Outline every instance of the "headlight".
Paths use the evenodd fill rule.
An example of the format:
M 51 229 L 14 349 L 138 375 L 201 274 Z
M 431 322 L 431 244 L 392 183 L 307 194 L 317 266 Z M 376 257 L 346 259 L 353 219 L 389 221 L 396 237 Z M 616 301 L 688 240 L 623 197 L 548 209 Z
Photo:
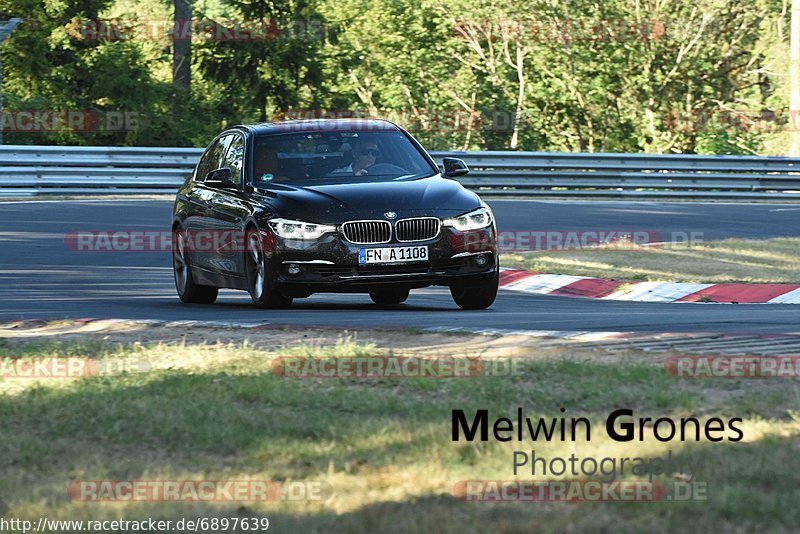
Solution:
M 459 231 L 468 231 L 475 230 L 487 227 L 492 223 L 492 213 L 490 209 L 485 206 L 468 213 L 460 216 L 443 220 L 443 225 L 452 227 Z
M 298 239 L 309 240 L 316 239 L 327 233 L 337 231 L 335 226 L 317 224 L 277 218 L 269 221 L 269 225 L 277 236 L 286 239 Z

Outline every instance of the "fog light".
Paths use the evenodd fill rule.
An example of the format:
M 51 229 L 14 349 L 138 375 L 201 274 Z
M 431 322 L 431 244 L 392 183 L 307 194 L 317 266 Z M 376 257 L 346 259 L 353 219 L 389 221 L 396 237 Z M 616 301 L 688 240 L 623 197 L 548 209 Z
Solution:
M 289 264 L 287 270 L 288 274 L 293 276 L 297 275 L 301 272 L 301 268 L 300 265 L 292 263 L 293 264 Z
M 475 262 L 478 267 L 482 267 L 486 265 L 488 261 L 488 257 L 486 254 L 482 254 L 477 256 L 476 255 Z

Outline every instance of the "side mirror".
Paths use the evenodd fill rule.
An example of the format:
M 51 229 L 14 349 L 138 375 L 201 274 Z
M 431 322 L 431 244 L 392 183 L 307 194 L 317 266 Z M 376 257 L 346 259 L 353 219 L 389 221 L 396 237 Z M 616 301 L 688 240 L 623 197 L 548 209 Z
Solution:
M 213 187 L 224 188 L 236 188 L 236 185 L 233 181 L 231 169 L 227 167 L 223 167 L 209 172 L 206 175 L 204 182 L 206 184 Z
M 463 160 L 455 158 L 443 158 L 444 176 L 452 178 L 463 176 L 469 173 L 469 168 Z

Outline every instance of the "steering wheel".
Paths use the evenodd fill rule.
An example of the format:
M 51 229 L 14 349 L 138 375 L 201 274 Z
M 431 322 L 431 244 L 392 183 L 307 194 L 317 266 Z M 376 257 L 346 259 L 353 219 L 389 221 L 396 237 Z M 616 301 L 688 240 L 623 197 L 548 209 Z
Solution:
M 393 174 L 402 175 L 409 174 L 408 171 L 399 166 L 387 163 L 378 163 L 371 166 L 366 169 L 368 175 L 389 175 Z

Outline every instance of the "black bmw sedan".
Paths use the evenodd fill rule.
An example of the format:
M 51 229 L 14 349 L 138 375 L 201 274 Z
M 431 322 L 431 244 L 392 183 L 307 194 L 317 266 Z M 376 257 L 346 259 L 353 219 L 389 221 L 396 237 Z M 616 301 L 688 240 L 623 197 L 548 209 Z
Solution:
M 499 271 L 496 226 L 492 212 L 480 198 L 453 179 L 469 172 L 463 161 L 446 157 L 442 173 L 429 155 L 409 133 L 392 123 L 378 120 L 353 119 L 300 121 L 238 126 L 220 133 L 206 149 L 194 171 L 177 193 L 173 214 L 173 266 L 178 295 L 184 303 L 213 303 L 221 287 L 248 291 L 257 306 L 267 308 L 287 308 L 294 298 L 303 298 L 318 292 L 368 293 L 377 305 L 395 305 L 407 300 L 410 290 L 435 285 L 448 286 L 456 304 L 463 309 L 482 309 L 491 306 L 497 294 Z

